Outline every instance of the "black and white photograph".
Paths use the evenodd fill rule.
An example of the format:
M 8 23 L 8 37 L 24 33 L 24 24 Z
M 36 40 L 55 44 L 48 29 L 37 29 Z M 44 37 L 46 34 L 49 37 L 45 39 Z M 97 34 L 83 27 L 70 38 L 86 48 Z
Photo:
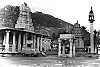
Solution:
M 98 0 L 0 0 L 0 67 L 100 67 L 100 19 L 100 1 Z

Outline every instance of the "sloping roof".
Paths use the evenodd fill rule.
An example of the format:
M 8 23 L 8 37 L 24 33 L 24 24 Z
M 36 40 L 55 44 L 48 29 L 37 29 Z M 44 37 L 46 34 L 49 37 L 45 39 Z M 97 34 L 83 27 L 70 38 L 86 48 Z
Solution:
M 49 37 L 49 36 L 44 34 L 36 33 L 30 30 L 21 29 L 15 28 L 3 27 L 4 28 L 0 28 L 0 31 L 7 30 L 11 30 L 16 31 L 29 33 L 37 35 Z

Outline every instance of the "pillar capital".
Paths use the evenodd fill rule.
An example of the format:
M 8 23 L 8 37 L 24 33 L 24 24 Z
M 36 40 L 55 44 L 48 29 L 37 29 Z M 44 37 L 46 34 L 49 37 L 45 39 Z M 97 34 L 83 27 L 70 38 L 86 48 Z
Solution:
M 69 39 L 70 42 L 73 42 L 73 39 Z
M 43 36 L 40 37 L 43 38 Z
M 59 44 L 61 41 L 60 37 L 58 40 Z
M 4 31 L 8 33 L 11 31 Z

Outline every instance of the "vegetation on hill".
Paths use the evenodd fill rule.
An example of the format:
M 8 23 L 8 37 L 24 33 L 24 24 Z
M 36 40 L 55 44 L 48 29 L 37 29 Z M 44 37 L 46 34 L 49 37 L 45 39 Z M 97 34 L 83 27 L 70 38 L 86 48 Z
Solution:
M 66 27 L 70 26 L 74 26 L 73 25 L 60 19 L 54 17 L 48 14 L 45 14 L 41 12 L 34 12 L 33 14 L 32 12 L 32 16 L 31 14 L 33 22 L 35 29 L 36 32 L 39 32 L 40 30 L 40 33 L 44 33 L 43 30 L 44 32 L 45 30 L 45 34 L 49 35 L 52 40 L 54 40 L 58 38 L 59 37 L 59 33 L 67 32 L 66 31 Z M 70 28 L 69 27 L 69 29 L 70 29 Z M 62 31 L 61 32 L 61 30 L 62 30 Z

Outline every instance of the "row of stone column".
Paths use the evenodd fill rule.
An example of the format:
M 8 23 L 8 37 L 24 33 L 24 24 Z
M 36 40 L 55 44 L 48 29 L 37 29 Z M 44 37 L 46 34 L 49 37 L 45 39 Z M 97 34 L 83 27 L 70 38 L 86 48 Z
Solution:
M 15 52 L 20 52 L 21 51 L 21 46 L 22 46 L 22 44 L 21 44 L 21 36 L 22 36 L 22 34 L 20 33 L 18 34 L 18 48 L 17 51 L 16 51 L 16 46 L 17 44 L 16 44 L 16 35 L 15 32 L 13 32 L 13 44 L 12 44 L 12 51 L 11 52 L 15 53 Z M 39 49 L 40 51 L 42 51 L 42 42 L 44 42 L 42 41 L 43 38 L 42 38 L 42 36 L 38 36 L 36 37 L 36 35 L 32 35 L 32 41 L 33 41 L 31 48 L 35 48 L 36 47 L 36 42 L 37 42 L 37 49 Z M 7 31 L 5 32 L 6 34 L 4 34 L 4 40 L 3 40 L 3 45 L 5 45 L 5 50 L 4 51 L 6 53 L 10 52 L 9 49 L 10 47 L 9 46 L 10 44 L 9 44 L 9 40 L 10 40 L 9 38 L 10 38 L 10 31 Z M 27 40 L 27 34 L 25 34 L 23 35 L 23 47 L 26 47 L 27 48 L 27 43 L 26 43 L 26 40 Z M 37 38 L 37 39 L 36 38 Z M 36 41 L 37 40 L 37 41 Z M 40 48 L 40 49 L 39 48 Z
M 9 47 L 10 49 L 9 45 L 10 46 L 9 42 L 10 38 L 10 31 L 5 31 L 6 35 L 5 33 L 4 36 L 3 45 L 5 45 L 5 50 L 4 51 L 5 53 L 9 53 L 10 52 Z M 16 52 L 16 39 L 15 32 L 13 32 L 13 41 L 12 48 L 12 52 Z M 18 42 L 18 51 L 20 51 L 21 42 Z M 21 41 L 21 34 L 19 34 L 19 38 L 18 41 Z
M 32 40 L 33 42 L 31 46 L 31 48 L 36 48 L 36 44 L 37 44 L 37 48 L 39 51 L 42 51 L 42 36 L 30 35 L 32 36 Z M 23 47 L 27 48 L 27 39 L 28 35 L 26 34 L 27 33 L 23 34 Z M 21 34 L 19 34 L 18 45 L 19 46 L 18 49 L 19 53 L 21 50 Z M 40 46 L 40 50 L 39 49 Z

